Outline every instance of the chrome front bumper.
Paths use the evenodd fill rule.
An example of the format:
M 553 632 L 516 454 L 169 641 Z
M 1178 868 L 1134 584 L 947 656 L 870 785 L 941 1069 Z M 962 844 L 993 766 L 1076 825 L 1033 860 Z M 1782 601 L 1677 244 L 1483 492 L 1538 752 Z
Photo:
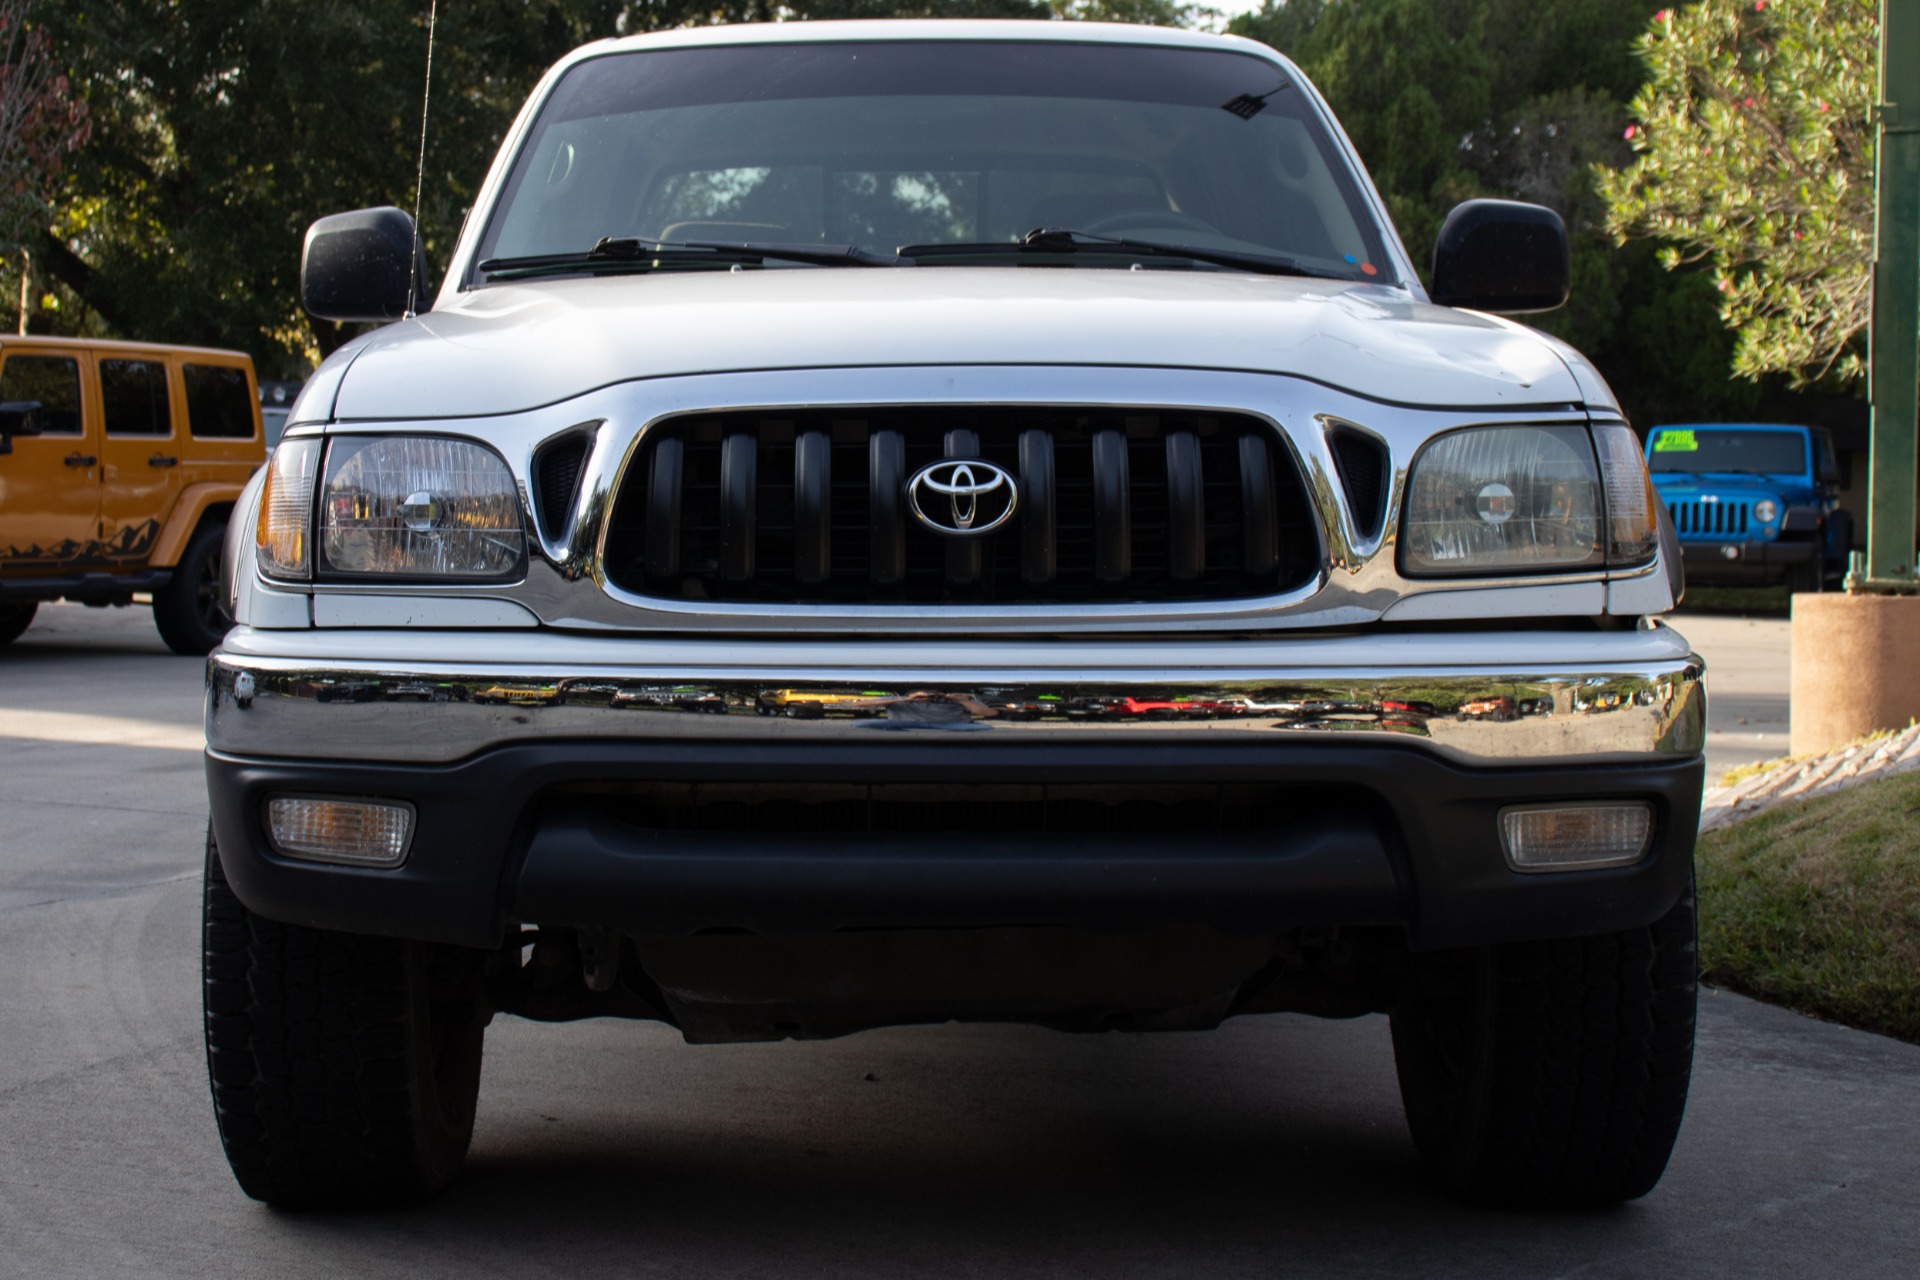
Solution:
M 208 663 L 208 749 L 233 758 L 444 764 L 514 744 L 639 741 L 792 746 L 965 736 L 969 744 L 1073 749 L 1076 744 L 1233 744 L 1294 739 L 1392 741 L 1463 764 L 1620 763 L 1691 759 L 1704 748 L 1703 663 L 1670 628 L 1611 633 L 1397 634 L 1294 639 L 1109 643 L 778 642 L 607 638 L 552 633 L 236 630 Z

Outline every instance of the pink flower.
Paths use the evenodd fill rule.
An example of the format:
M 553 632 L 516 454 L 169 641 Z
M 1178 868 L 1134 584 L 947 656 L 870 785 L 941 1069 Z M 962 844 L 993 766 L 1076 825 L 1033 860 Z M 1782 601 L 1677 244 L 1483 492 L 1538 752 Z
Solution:
M 1766 7 L 1766 0 L 1755 0 L 1754 7 L 1754 11 L 1759 12 L 1764 11 Z
M 1818 103 L 1818 110 L 1822 113 L 1828 113 L 1830 110 L 1828 103 L 1822 101 Z
M 1669 11 L 1663 9 L 1654 15 L 1654 21 L 1663 23 L 1667 21 L 1669 17 Z
M 1729 282 L 1723 279 L 1717 282 L 1717 290 L 1723 293 L 1728 291 L 1729 287 Z
M 1752 108 L 1755 104 L 1755 99 L 1749 96 L 1744 99 L 1743 105 L 1748 108 Z
M 1638 131 L 1637 126 L 1629 124 L 1626 128 L 1623 135 L 1625 139 L 1630 140 L 1637 136 Z

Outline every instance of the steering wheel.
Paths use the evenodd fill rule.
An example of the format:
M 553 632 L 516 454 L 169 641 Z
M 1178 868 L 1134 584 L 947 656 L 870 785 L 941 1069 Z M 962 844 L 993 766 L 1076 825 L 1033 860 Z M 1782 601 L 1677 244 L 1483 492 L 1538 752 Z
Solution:
M 1214 235 L 1221 234 L 1216 226 L 1197 217 L 1169 210 L 1137 209 L 1111 213 L 1089 221 L 1076 229 L 1090 234 L 1101 235 L 1137 229 L 1159 228 L 1192 230 Z

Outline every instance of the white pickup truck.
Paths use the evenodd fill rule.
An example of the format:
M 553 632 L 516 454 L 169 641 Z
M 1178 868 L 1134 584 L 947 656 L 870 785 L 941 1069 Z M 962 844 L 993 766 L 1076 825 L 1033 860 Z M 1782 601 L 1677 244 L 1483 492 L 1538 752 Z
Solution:
M 438 1190 L 466 1156 L 490 1017 L 659 1019 L 697 1043 L 831 1036 L 897 1023 L 1011 1019 L 1081 1032 L 1193 1030 L 1254 1013 L 1388 1014 L 1414 1145 L 1440 1185 L 1491 1204 L 1592 1204 L 1643 1195 L 1662 1174 L 1684 1107 L 1696 1014 L 1691 857 L 1702 782 L 1703 664 L 1657 617 L 1676 602 L 1679 564 L 1635 438 L 1603 381 L 1576 351 L 1505 317 L 1561 304 L 1570 283 L 1565 229 L 1548 209 L 1474 200 L 1447 219 L 1424 287 L 1351 145 L 1311 84 L 1273 50 L 1239 39 L 1120 25 L 896 22 L 693 29 L 587 45 L 552 68 L 512 129 L 432 296 L 407 215 L 389 208 L 323 218 L 308 235 L 302 292 L 317 316 L 388 323 L 340 349 L 303 388 L 269 470 L 243 497 L 228 557 L 235 628 L 209 662 L 205 1024 L 220 1133 L 243 1190 L 278 1204 L 388 1203 Z

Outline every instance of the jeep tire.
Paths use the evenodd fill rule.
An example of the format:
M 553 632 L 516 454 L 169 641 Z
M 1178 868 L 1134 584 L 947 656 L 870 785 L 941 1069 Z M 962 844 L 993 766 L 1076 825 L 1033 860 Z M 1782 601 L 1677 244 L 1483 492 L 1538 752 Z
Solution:
M 17 639 L 29 628 L 37 613 L 38 601 L 0 604 L 0 645 L 8 644 Z
M 203 656 L 219 644 L 233 623 L 226 604 L 226 586 L 222 569 L 226 524 L 220 521 L 203 522 L 191 538 L 168 583 L 154 594 L 153 611 L 157 630 L 168 647 L 176 653 L 191 656 Z
M 480 952 L 280 924 L 251 913 L 229 889 L 211 831 L 206 852 L 203 969 L 205 1035 L 214 1108 L 224 1152 L 243 1191 L 253 1198 L 286 1207 L 385 1206 L 415 1201 L 437 1192 L 456 1176 L 470 1143 L 479 1084 L 486 1014 L 479 994 Z
M 1596 1206 L 1640 1197 L 1654 1186 L 1665 1168 L 1681 1123 L 1690 1077 L 1696 1014 L 1695 900 L 1689 895 L 1652 926 L 1603 936 L 1499 945 L 1417 958 L 1406 992 L 1391 1013 L 1391 1030 L 1406 1116 L 1421 1161 L 1440 1186 L 1469 1201 L 1509 1208 Z
M 1813 555 L 1805 562 L 1789 566 L 1787 583 L 1789 594 L 1814 594 L 1823 592 L 1825 587 L 1826 565 L 1821 545 L 1816 544 Z

